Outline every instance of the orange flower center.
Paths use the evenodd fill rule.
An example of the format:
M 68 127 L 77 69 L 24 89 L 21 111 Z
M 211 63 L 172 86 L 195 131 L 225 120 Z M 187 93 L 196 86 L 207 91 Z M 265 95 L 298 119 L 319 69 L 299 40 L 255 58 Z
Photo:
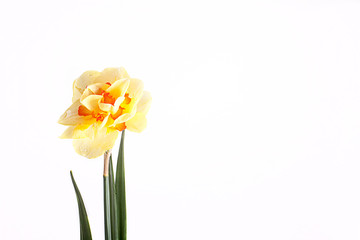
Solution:
M 131 98 L 130 98 L 128 93 L 126 93 L 125 96 L 125 101 L 124 99 L 123 103 L 128 104 L 131 102 Z
M 81 116 L 90 116 L 90 115 L 98 121 L 103 121 L 106 115 L 106 114 L 99 112 L 92 111 L 88 110 L 85 106 L 81 105 L 80 107 L 79 105 L 78 111 L 78 115 Z
M 78 109 L 78 115 L 81 116 L 91 116 L 97 120 L 98 121 L 103 121 L 106 116 L 106 113 L 102 112 L 95 111 L 91 111 L 81 104 Z M 103 96 L 103 98 L 101 102 L 104 103 L 110 104 L 114 106 L 116 99 L 107 92 L 104 90 L 99 94 Z M 111 114 L 111 116 L 114 120 L 118 118 L 118 117 L 122 115 L 125 108 L 121 107 L 120 106 L 118 110 L 115 114 Z M 127 105 L 130 104 L 131 100 L 128 93 L 126 93 L 124 97 L 125 97 L 123 103 Z M 115 127 L 120 131 L 124 130 L 126 128 L 125 123 L 122 123 Z M 111 87 L 111 83 L 107 82 L 106 84 L 110 85 Z
M 114 104 L 116 100 L 113 96 L 109 95 L 111 94 L 105 91 L 106 90 L 102 90 L 101 95 L 103 96 L 102 103 L 106 103 L 109 104 L 114 105 Z M 111 86 L 111 83 L 109 82 L 105 83 L 110 86 Z
M 114 120 L 118 118 L 118 117 L 122 115 L 124 108 L 119 107 L 118 111 L 114 114 L 111 115 L 111 116 Z
M 117 131 L 121 131 L 125 129 L 126 129 L 126 127 L 125 123 L 121 123 L 117 125 L 116 125 L 115 129 L 119 130 Z
M 92 115 L 92 112 L 85 107 L 86 106 L 80 105 L 78 109 L 78 115 L 81 116 L 85 116 Z
M 103 101 L 101 102 L 106 103 L 113 105 L 114 105 L 114 104 L 116 100 L 115 98 L 110 95 L 111 94 L 107 92 L 103 92 L 102 94 L 103 98 Z

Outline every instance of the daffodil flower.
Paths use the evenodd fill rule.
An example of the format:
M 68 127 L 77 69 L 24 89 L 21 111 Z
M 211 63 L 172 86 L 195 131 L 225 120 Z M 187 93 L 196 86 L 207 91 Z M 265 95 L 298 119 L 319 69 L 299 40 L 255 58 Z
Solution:
M 124 68 L 106 68 L 102 72 L 94 71 L 86 71 L 77 79 L 73 82 L 73 93 L 72 104 L 60 118 L 58 123 L 69 126 L 60 137 L 66 139 L 73 139 L 73 145 L 76 152 L 81 155 L 88 158 L 95 158 L 100 156 L 113 147 L 119 132 L 125 129 L 135 132 L 140 132 L 144 130 L 146 126 L 146 115 L 150 107 L 151 101 L 151 96 L 149 92 L 143 90 L 144 86 L 142 81 L 138 79 L 130 77 Z

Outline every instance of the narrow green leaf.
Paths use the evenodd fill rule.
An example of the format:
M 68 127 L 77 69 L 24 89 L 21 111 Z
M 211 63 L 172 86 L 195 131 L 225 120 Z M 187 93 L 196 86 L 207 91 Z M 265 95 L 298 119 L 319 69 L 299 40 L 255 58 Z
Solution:
M 125 181 L 124 158 L 124 146 L 125 130 L 122 131 L 121 139 L 118 156 L 116 173 L 115 188 L 116 204 L 117 208 L 117 212 L 116 212 L 118 220 L 119 229 L 119 233 L 120 237 L 119 240 L 126 240 L 127 235 L 127 231 L 126 208 L 126 204 L 125 185 Z
M 109 162 L 109 174 L 108 176 L 104 176 L 104 208 L 105 230 L 105 239 L 108 240 L 119 240 L 118 223 L 116 212 L 116 204 L 114 186 L 114 176 L 113 171 L 112 156 L 110 153 Z
M 75 191 L 77 199 L 79 212 L 80 228 L 80 240 L 92 240 L 91 230 L 90 227 L 86 210 L 81 194 L 78 188 L 72 173 L 72 171 L 70 171 L 71 178 Z
M 110 155 L 109 168 L 109 181 L 110 199 L 110 203 L 111 213 L 110 211 L 111 217 L 111 225 L 113 240 L 119 240 L 118 221 L 117 215 L 116 213 L 117 209 L 115 193 L 114 179 L 113 166 L 112 159 L 112 155 Z

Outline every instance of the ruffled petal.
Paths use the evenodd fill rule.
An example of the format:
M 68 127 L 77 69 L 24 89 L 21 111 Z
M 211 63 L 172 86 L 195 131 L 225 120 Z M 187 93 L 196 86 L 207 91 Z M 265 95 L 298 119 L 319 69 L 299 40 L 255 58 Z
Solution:
M 124 101 L 125 97 L 120 97 L 118 98 L 117 98 L 112 109 L 112 112 L 110 113 L 114 114 L 118 111 L 120 106 L 123 101 Z
M 94 95 L 94 93 L 88 88 L 86 88 L 83 92 L 80 98 L 80 102 L 81 102 L 86 98 L 89 96 Z
M 128 93 L 130 98 L 135 98 L 135 99 L 140 97 L 143 92 L 144 86 L 143 82 L 139 79 L 133 78 L 130 79 L 130 84 L 128 89 L 127 92 Z
M 107 92 L 114 98 L 116 99 L 124 96 L 130 84 L 130 80 L 128 79 L 122 79 L 113 83 L 106 91 Z
M 135 116 L 136 112 L 136 107 L 130 112 L 124 112 L 119 116 L 116 118 L 114 122 L 111 126 L 115 126 L 119 124 L 127 121 Z
M 72 126 L 68 127 L 60 137 L 62 139 L 77 139 L 84 138 L 88 137 L 91 132 L 89 134 L 89 130 L 91 126 L 92 125 L 78 125 L 76 126 Z
M 126 78 L 130 78 L 129 74 L 127 72 L 124 67 L 120 67 L 119 69 L 120 73 L 120 79 Z
M 85 106 L 88 110 L 92 111 L 96 111 L 99 110 L 99 104 L 102 97 L 101 95 L 90 95 L 81 101 L 81 104 Z
M 67 128 L 59 138 L 64 139 L 72 139 L 74 134 L 74 129 L 75 131 L 76 126 L 71 126 Z
M 100 128 L 106 127 L 111 124 L 113 124 L 114 120 L 110 117 L 110 114 L 106 116 L 100 125 Z
M 110 85 L 105 83 L 95 83 L 90 85 L 86 88 L 90 90 L 91 90 L 92 93 L 97 95 L 101 95 L 104 91 L 108 89 Z
M 81 155 L 88 158 L 95 158 L 100 156 L 104 154 L 108 150 L 112 148 L 118 136 L 118 131 L 105 128 L 100 128 L 97 126 L 92 126 L 88 132 L 89 137 L 78 139 L 73 139 L 73 145 L 76 152 Z
M 111 84 L 120 79 L 125 78 L 129 78 L 129 76 L 124 68 L 120 67 L 122 68 L 107 68 L 103 70 L 96 80 L 97 83 L 107 83 L 107 82 L 111 83 Z
M 141 132 L 145 129 L 147 124 L 147 120 L 144 113 L 140 112 L 139 111 L 136 115 L 129 120 L 125 122 L 126 128 L 131 131 L 140 133 Z
M 100 110 L 104 111 L 105 112 L 111 112 L 113 108 L 114 107 L 110 104 L 106 103 L 101 103 L 100 101 L 99 106 Z
M 146 91 L 144 91 L 142 96 L 140 100 L 137 104 L 137 112 L 141 112 L 145 114 L 146 115 L 149 110 L 151 105 L 152 99 L 150 92 Z
M 82 94 L 82 91 L 81 93 L 80 89 L 75 86 L 76 80 L 73 82 L 73 93 L 72 102 L 76 102 L 75 101 L 79 100 Z
M 85 71 L 80 77 L 74 81 L 73 88 L 74 93 L 73 98 L 73 102 L 75 98 L 77 100 L 76 98 L 80 92 L 81 95 L 89 84 L 90 85 L 94 83 L 96 83 L 96 79 L 100 76 L 100 73 L 97 71 Z
M 90 116 L 79 116 L 78 114 L 78 110 L 81 105 L 80 101 L 78 100 L 72 104 L 60 117 L 58 121 L 58 123 L 65 125 L 74 125 L 87 124 L 87 125 L 91 124 L 97 120 L 94 119 Z
M 81 96 L 86 88 L 92 84 L 101 83 L 103 84 L 108 82 L 112 83 L 120 79 L 129 78 L 131 78 L 123 67 L 119 67 L 121 68 L 107 68 L 102 71 L 104 72 L 92 71 L 88 71 L 84 72 L 81 76 L 74 81 L 73 86 L 73 96 L 72 101 L 74 102 L 78 100 Z M 93 92 L 97 95 L 98 93 Z

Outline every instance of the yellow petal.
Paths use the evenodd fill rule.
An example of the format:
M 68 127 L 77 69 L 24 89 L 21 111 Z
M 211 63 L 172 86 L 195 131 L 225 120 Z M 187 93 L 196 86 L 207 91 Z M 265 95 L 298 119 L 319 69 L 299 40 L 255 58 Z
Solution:
M 124 68 L 105 68 L 97 78 L 96 81 L 98 83 L 107 83 L 107 82 L 111 83 L 111 84 L 120 79 L 125 78 L 129 78 L 129 76 Z
M 113 108 L 114 107 L 110 104 L 106 103 L 101 103 L 100 101 L 99 106 L 100 110 L 104 111 L 105 112 L 111 112 Z
M 74 81 L 73 86 L 73 102 L 77 101 L 80 97 L 81 95 L 87 87 L 87 86 L 98 83 L 104 83 L 108 82 L 112 83 L 116 81 L 117 80 L 125 78 L 131 78 L 123 67 L 119 67 L 121 68 L 108 68 L 103 70 L 103 72 L 93 71 L 88 71 L 84 72 L 81 76 Z
M 76 126 L 71 126 L 67 128 L 60 137 L 62 139 L 72 139 L 74 134 L 74 129 L 75 131 Z
M 74 81 L 73 90 L 74 88 L 74 97 L 75 95 L 75 89 L 81 93 L 81 95 L 88 85 L 90 85 L 94 83 L 96 83 L 96 79 L 100 76 L 100 73 L 97 71 L 85 71 L 80 77 Z
M 98 110 L 99 110 L 99 104 L 102 97 L 101 95 L 90 95 L 81 101 L 81 105 L 82 103 L 87 109 L 91 111 Z
M 81 93 L 80 89 L 75 86 L 76 80 L 73 82 L 73 93 L 72 102 L 76 102 L 75 101 L 79 100 L 82 94 L 82 91 Z
M 96 120 L 89 116 L 80 116 L 78 115 L 78 111 L 79 107 L 81 104 L 79 100 L 78 100 L 72 104 L 60 117 L 58 121 L 58 123 L 65 125 L 71 125 L 86 124 L 90 124 L 94 122 Z
M 94 83 L 96 84 L 92 84 L 87 87 L 87 89 L 91 90 L 92 93 L 97 95 L 101 95 L 103 92 L 104 91 L 109 88 L 110 85 L 103 83 Z
M 125 122 L 127 129 L 131 131 L 140 133 L 141 132 L 145 129 L 147 124 L 147 120 L 145 116 L 146 115 L 141 112 L 138 112 L 134 117 L 129 120 Z
M 146 91 L 144 91 L 142 96 L 140 100 L 137 105 L 137 112 L 141 112 L 145 114 L 146 115 L 149 110 L 151 105 L 152 99 L 150 92 Z
M 122 80 L 118 80 L 111 85 L 106 91 L 106 92 L 110 93 L 111 96 L 116 99 L 124 96 L 130 84 L 130 80 L 128 79 L 120 79 Z
M 124 113 L 119 116 L 114 122 L 111 126 L 113 127 L 119 124 L 127 121 L 135 116 L 136 112 L 136 107 L 129 113 Z
M 83 92 L 80 98 L 80 102 L 81 102 L 86 98 L 89 96 L 94 95 L 94 93 L 88 88 L 86 88 Z
M 117 98 L 112 109 L 111 113 L 114 114 L 118 111 L 120 106 L 123 101 L 124 101 L 125 97 L 121 97 Z
M 124 67 L 120 67 L 120 71 L 119 69 L 120 73 L 120 79 L 126 78 L 130 78 L 129 74 L 127 72 Z
M 79 125 L 75 126 L 72 126 L 68 127 L 60 137 L 62 139 L 77 139 L 89 137 L 89 132 L 88 132 L 90 128 L 88 128 L 92 125 Z
M 112 148 L 116 140 L 118 135 L 118 131 L 114 130 L 107 130 L 107 128 L 100 128 L 95 125 L 91 127 L 92 134 L 89 138 L 73 139 L 73 145 L 76 152 L 81 155 L 88 158 L 95 158 L 100 156 L 104 154 L 108 150 Z
M 144 88 L 144 84 L 143 83 L 140 79 L 132 78 L 130 80 L 130 84 L 128 89 L 127 92 L 128 93 L 130 98 L 135 98 L 135 99 L 140 97 L 142 93 Z
M 111 115 L 109 113 L 104 119 L 100 125 L 100 128 L 102 128 L 109 125 L 113 123 L 113 119 L 109 116 Z

